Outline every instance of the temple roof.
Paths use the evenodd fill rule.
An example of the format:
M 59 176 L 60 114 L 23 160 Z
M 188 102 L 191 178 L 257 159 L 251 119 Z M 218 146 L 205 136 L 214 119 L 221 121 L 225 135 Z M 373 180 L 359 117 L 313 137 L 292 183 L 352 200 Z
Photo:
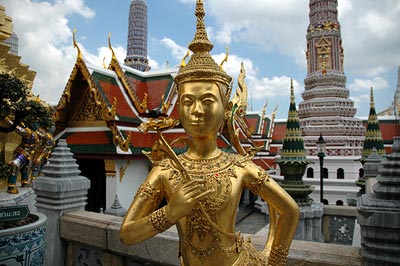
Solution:
M 139 125 L 150 117 L 159 116 L 169 116 L 175 119 L 179 119 L 179 114 L 177 106 L 177 91 L 174 79 L 179 69 L 174 68 L 145 72 L 139 71 L 118 62 L 112 49 L 111 51 L 113 55 L 110 64 L 106 67 L 94 66 L 86 61 L 78 48 L 78 55 L 76 61 L 57 107 L 56 116 L 56 138 L 66 138 L 68 144 L 74 154 L 79 157 L 112 159 L 113 158 L 127 158 L 133 156 L 142 156 L 142 151 L 149 151 L 157 139 L 156 132 L 142 133 L 138 130 Z M 255 142 L 261 147 L 264 152 L 268 150 L 270 140 L 272 136 L 274 115 L 267 115 L 256 113 L 249 114 L 240 126 L 239 137 L 242 143 L 250 146 L 256 136 Z M 181 125 L 177 127 L 164 133 L 166 139 L 171 141 L 186 135 Z M 221 134 L 218 139 L 218 146 L 225 150 L 232 150 L 227 134 Z M 186 147 L 174 147 L 177 153 L 182 153 Z

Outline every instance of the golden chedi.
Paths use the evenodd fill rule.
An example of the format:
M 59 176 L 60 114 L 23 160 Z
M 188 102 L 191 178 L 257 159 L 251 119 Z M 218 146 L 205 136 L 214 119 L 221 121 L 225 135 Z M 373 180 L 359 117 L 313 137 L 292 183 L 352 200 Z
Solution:
M 217 146 L 217 135 L 230 113 L 232 105 L 229 101 L 231 89 L 231 79 L 219 65 L 215 63 L 209 53 L 213 47 L 206 34 L 204 23 L 204 9 L 202 0 L 197 0 L 196 6 L 197 28 L 194 39 L 188 47 L 193 53 L 186 66 L 184 61 L 175 79 L 178 89 L 180 120 L 189 138 L 187 152 L 177 157 L 160 132 L 161 127 L 165 130 L 168 119 L 162 118 L 163 122 L 151 119 L 143 128 L 157 130 L 161 139 L 157 144 L 157 156 L 149 155 L 153 163 L 153 167 L 146 179 L 139 188 L 122 224 L 120 231 L 121 242 L 128 245 L 138 243 L 166 230 L 175 224 L 178 230 L 180 243 L 181 265 L 190 266 L 205 265 L 209 266 L 256 265 L 285 265 L 289 248 L 297 227 L 299 212 L 297 204 L 263 169 L 252 162 L 252 151 L 245 154 L 234 154 L 221 151 Z M 243 239 L 235 230 L 235 219 L 242 192 L 245 186 L 269 204 L 271 216 L 270 231 L 264 249 L 260 251 L 256 250 L 249 241 Z M 157 209 L 160 203 L 165 197 L 167 204 L 161 208 Z M 170 122 L 171 127 L 176 123 Z

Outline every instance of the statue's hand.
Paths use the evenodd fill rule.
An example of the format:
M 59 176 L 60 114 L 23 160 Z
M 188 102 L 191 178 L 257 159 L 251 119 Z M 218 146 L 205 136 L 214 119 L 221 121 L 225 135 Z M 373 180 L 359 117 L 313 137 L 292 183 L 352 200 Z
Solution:
M 166 207 L 166 215 L 169 221 L 175 223 L 179 219 L 189 214 L 201 198 L 202 199 L 214 191 L 211 190 L 204 191 L 204 187 L 205 179 L 195 179 L 180 187 L 171 197 Z

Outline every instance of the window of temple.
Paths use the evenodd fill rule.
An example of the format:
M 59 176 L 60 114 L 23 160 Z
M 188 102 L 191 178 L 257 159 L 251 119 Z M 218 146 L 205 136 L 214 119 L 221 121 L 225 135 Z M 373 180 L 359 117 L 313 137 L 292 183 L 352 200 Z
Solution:
M 307 178 L 314 178 L 314 172 L 313 167 L 312 169 L 311 167 L 307 169 L 307 176 L 306 174 Z
M 343 204 L 344 204 L 342 200 L 337 200 L 336 203 L 337 206 L 343 206 Z
M 338 168 L 337 171 L 337 179 L 344 179 L 345 175 L 344 174 L 344 169 L 342 168 Z
M 328 176 L 328 169 L 324 167 L 323 170 L 323 178 L 326 178 L 327 180 Z

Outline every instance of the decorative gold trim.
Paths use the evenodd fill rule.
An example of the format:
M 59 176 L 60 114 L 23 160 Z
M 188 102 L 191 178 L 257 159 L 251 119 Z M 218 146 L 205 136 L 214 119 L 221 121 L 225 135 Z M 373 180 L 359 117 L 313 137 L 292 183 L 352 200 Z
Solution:
M 111 177 L 115 178 L 116 176 L 115 161 L 113 160 L 104 160 L 105 165 L 105 169 L 106 175 L 107 177 Z
M 162 98 L 162 106 L 161 111 L 162 113 L 166 113 L 168 110 L 171 104 L 170 101 L 165 102 L 165 97 L 163 93 Z
M 94 102 L 97 107 L 100 107 L 102 116 L 108 110 L 108 106 L 103 98 L 99 93 L 99 91 L 85 63 L 80 49 L 76 41 L 76 28 L 73 31 L 73 43 L 75 48 L 77 48 L 78 52 L 77 58 L 73 69 L 63 93 L 61 98 L 57 106 L 55 116 L 55 121 L 58 121 L 60 118 L 60 111 L 66 108 L 67 104 L 70 103 L 71 97 L 71 93 L 73 82 L 80 71 L 83 77 L 83 79 L 87 82 L 90 95 Z M 77 117 L 77 113 L 75 113 L 70 117 Z M 79 110 L 74 111 L 79 112 Z M 105 120 L 103 116 L 104 121 Z
M 73 34 L 73 44 L 76 49 L 77 47 L 78 55 L 77 53 L 77 58 L 81 59 L 83 58 L 82 55 L 81 51 L 76 41 L 76 33 L 77 29 L 75 28 L 74 27 Z
M 172 226 L 173 224 L 167 218 L 165 210 L 165 207 L 164 207 L 155 211 L 150 214 L 148 222 L 152 226 L 153 230 L 157 231 L 158 232 L 162 232 L 166 230 Z
M 184 57 L 181 61 L 181 65 L 182 67 L 186 66 L 186 60 L 189 56 L 190 54 L 190 50 L 188 50 Z
M 146 93 L 144 93 L 144 97 L 142 101 L 140 103 L 140 107 L 144 110 L 148 109 L 147 108 L 148 102 L 148 94 Z
M 125 174 L 127 167 L 130 165 L 131 161 L 132 160 L 127 160 L 124 166 L 120 166 L 119 173 L 119 179 L 120 183 L 121 183 Z
M 287 261 L 288 251 L 288 249 L 283 247 L 284 246 L 278 245 L 280 246 L 273 246 L 271 249 L 268 261 L 268 266 L 285 266 Z
M 323 75 L 324 75 L 328 72 L 326 71 L 332 69 L 330 60 L 331 52 L 331 43 L 323 34 L 319 41 L 315 45 L 317 49 L 318 60 L 317 65 L 317 70 L 321 70 Z
M 106 121 L 115 120 L 117 112 L 117 103 L 118 105 L 117 99 L 118 98 L 114 97 L 114 101 L 111 107 L 106 107 L 102 116 Z
M 6 73 L 19 79 L 30 89 L 32 88 L 33 81 L 36 75 L 36 72 L 29 70 L 29 66 L 20 62 L 20 56 L 14 55 L 9 53 L 10 48 L 7 44 L 0 43 L 0 73 Z
M 127 138 L 124 138 L 123 136 L 115 124 L 111 124 L 109 127 L 109 128 L 113 135 L 113 142 L 116 147 L 118 146 L 122 151 L 126 152 L 129 150 L 129 146 L 131 138 L 131 134 L 129 131 Z
M 105 121 L 102 121 L 99 120 L 95 121 L 68 121 L 68 127 L 72 127 L 70 128 L 77 127 L 106 127 L 107 125 Z
M 240 123 L 240 124 L 246 130 L 245 134 L 251 136 L 251 134 L 248 130 L 247 126 L 244 121 L 241 121 L 246 113 L 247 103 L 247 87 L 244 81 L 245 77 L 245 71 L 243 62 L 242 61 L 240 73 L 238 79 L 238 84 L 235 95 L 232 100 L 228 104 L 228 109 L 229 111 L 228 116 L 228 120 L 227 124 L 231 143 L 235 148 L 239 154 L 244 155 L 247 153 L 241 144 L 239 138 L 239 133 L 240 129 L 237 127 L 236 123 Z
M 0 6 L 0 22 L 1 20 L 0 27 L 0 41 L 8 39 L 13 33 L 12 30 L 12 18 L 6 15 L 5 8 L 4 6 Z
M 113 70 L 122 84 L 126 92 L 133 103 L 135 107 L 138 111 L 140 113 L 145 113 L 147 109 L 147 99 L 142 101 L 141 102 L 139 98 L 134 91 L 123 70 L 116 57 L 111 45 L 110 36 L 112 35 L 109 35 L 109 48 L 111 49 L 112 53 L 112 58 L 110 63 L 108 69 Z M 146 94 L 145 97 L 147 97 Z
M 226 51 L 224 59 L 222 60 L 219 66 L 222 68 L 223 68 L 223 65 L 226 61 L 227 63 L 229 53 L 229 49 L 227 45 L 226 47 Z

